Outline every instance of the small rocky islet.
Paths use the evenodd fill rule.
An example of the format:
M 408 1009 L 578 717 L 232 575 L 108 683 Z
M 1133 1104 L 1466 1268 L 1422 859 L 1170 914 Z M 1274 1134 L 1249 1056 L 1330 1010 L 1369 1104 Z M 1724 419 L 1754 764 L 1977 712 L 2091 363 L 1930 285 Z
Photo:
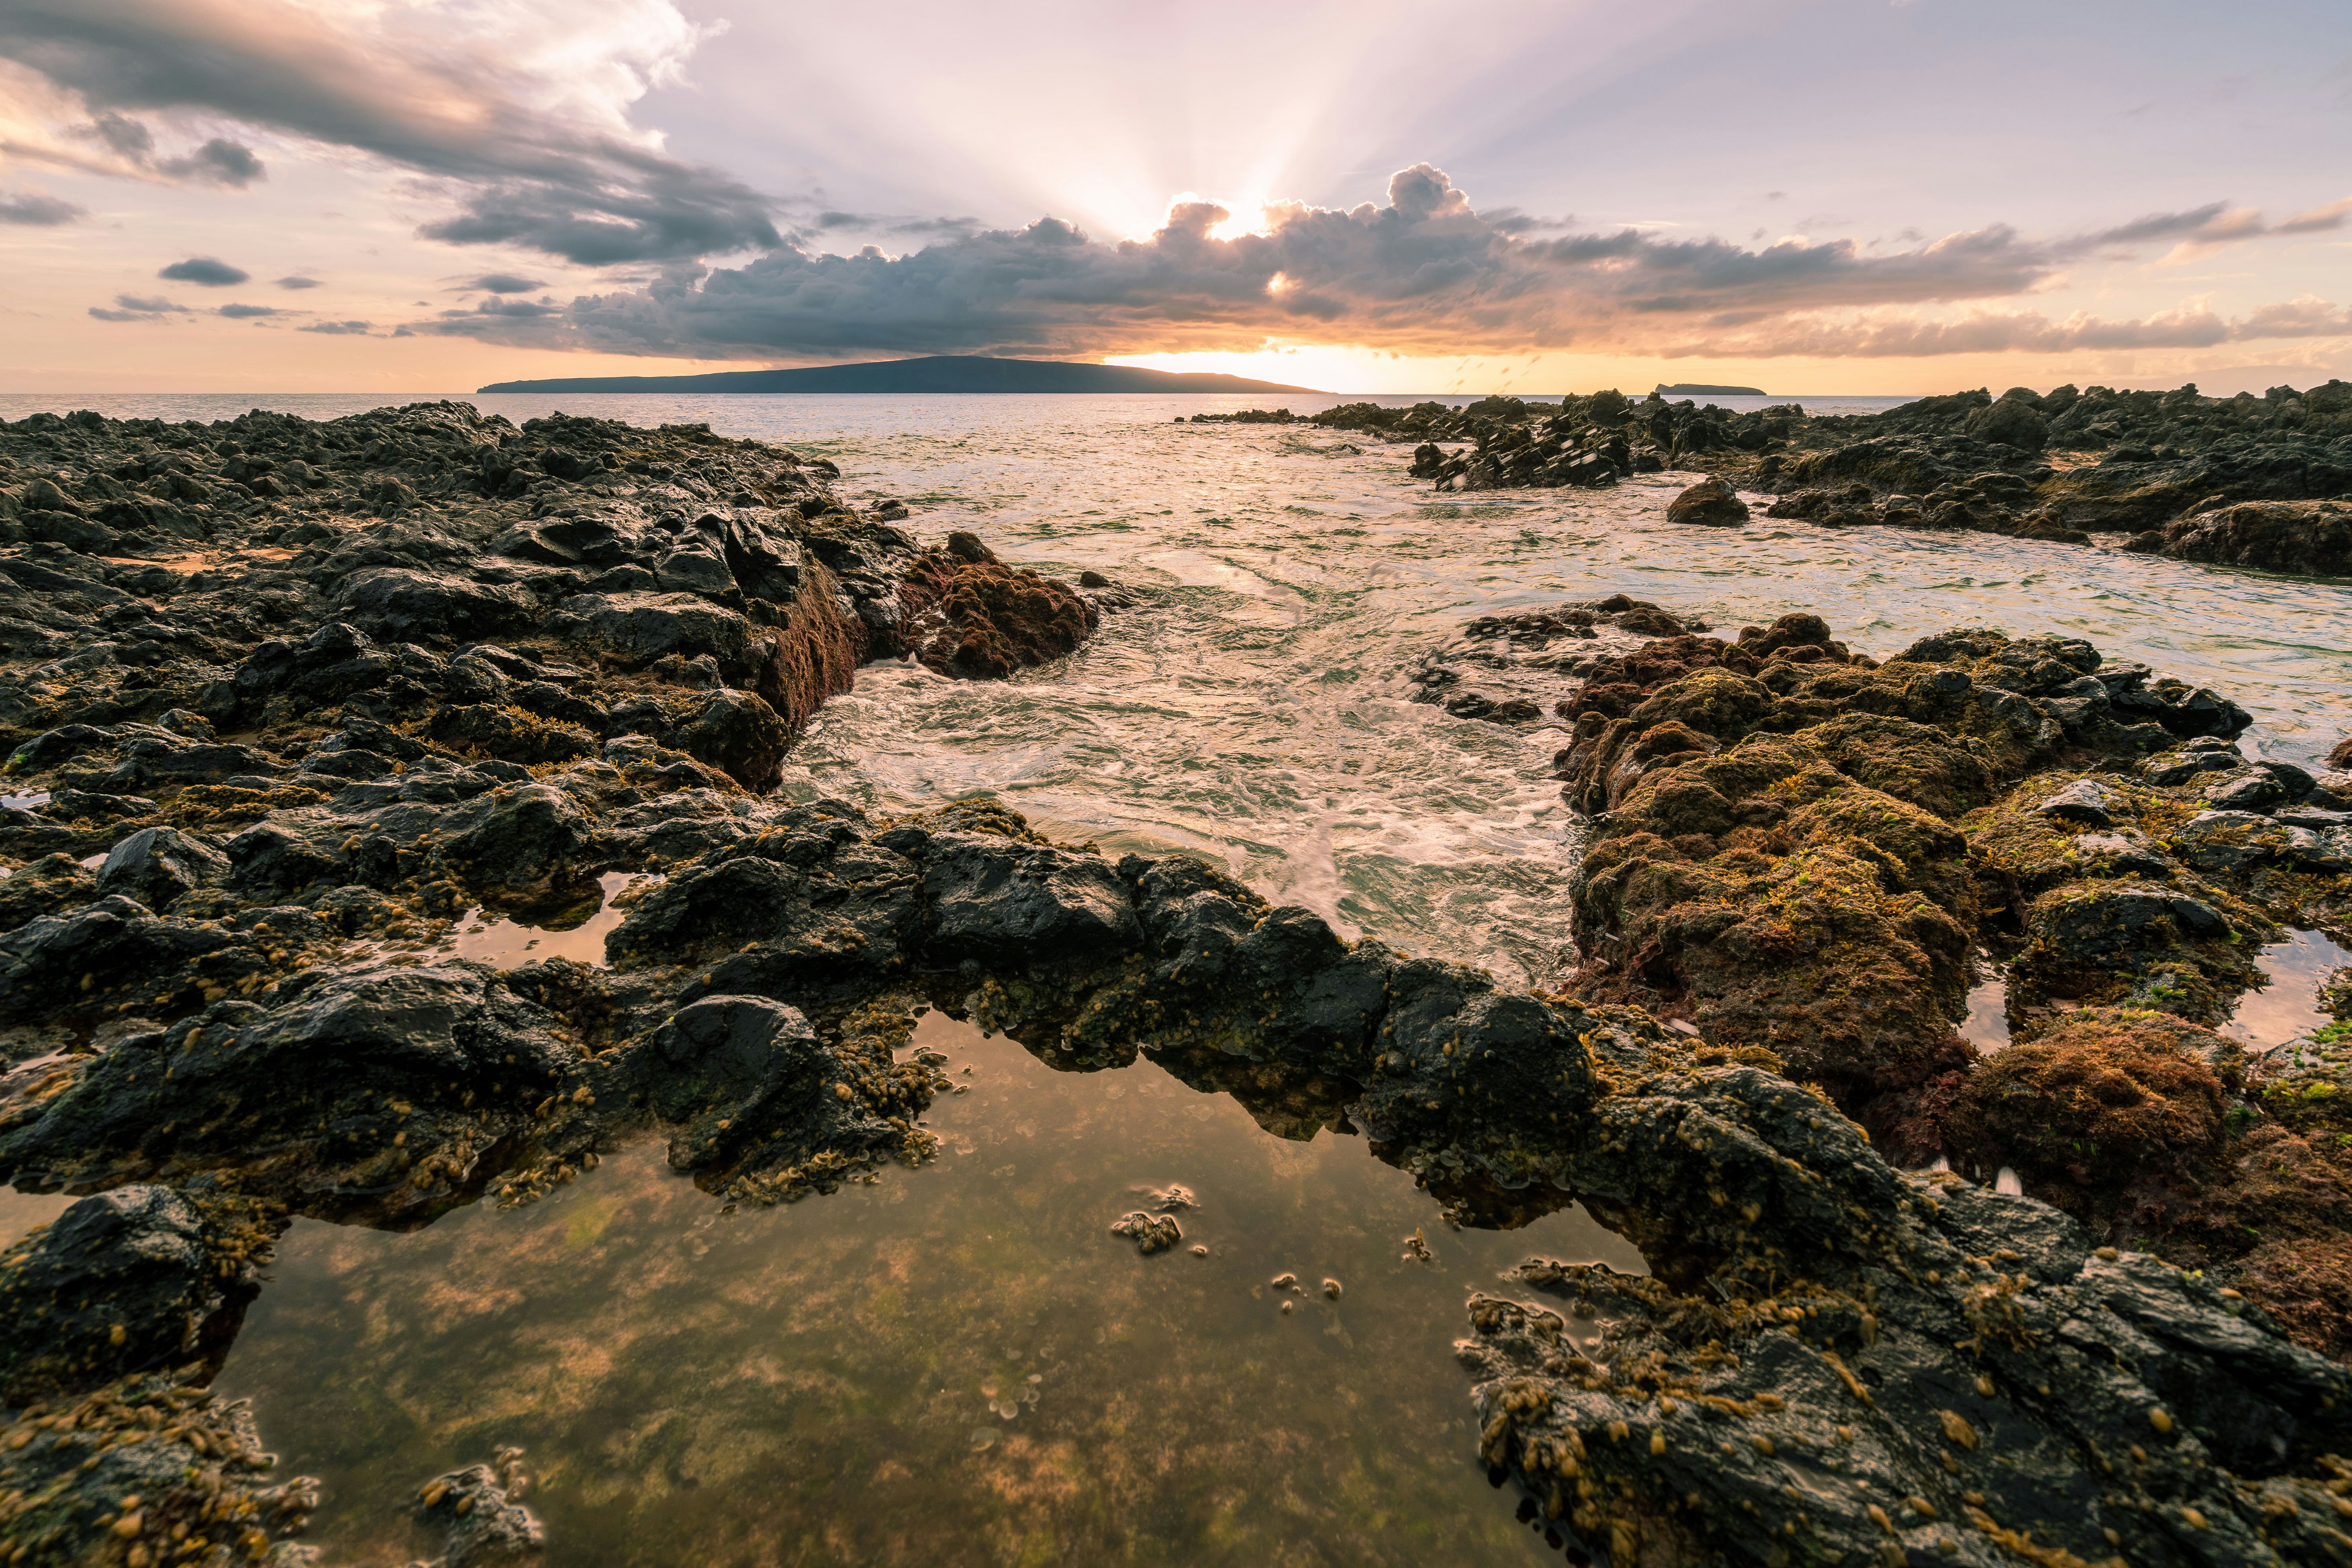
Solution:
M 1009 568 L 968 533 L 924 550 L 893 502 L 845 502 L 828 464 L 693 427 L 496 418 L 431 404 L 320 424 L 260 413 L 210 427 L 47 415 L 0 427 L 0 744 L 9 748 L 0 846 L 0 1174 L 23 1190 L 89 1194 L 0 1258 L 0 1533 L 15 1563 L 298 1562 L 314 1485 L 274 1473 L 261 1411 L 207 1392 L 291 1220 L 412 1228 L 467 1203 L 524 1204 L 643 1138 L 725 1204 L 789 1201 L 931 1155 L 922 1116 L 947 1079 L 909 1040 L 923 1007 L 976 1022 L 1069 1071 L 1150 1059 L 1276 1127 L 1351 1126 L 1463 1224 L 1507 1228 L 1576 1202 L 1642 1248 L 1649 1277 L 1537 1259 L 1471 1305 L 1463 1343 L 1486 1461 L 1539 1531 L 1583 1561 L 1631 1563 L 2322 1563 L 2352 1561 L 2352 1136 L 2334 1029 L 2286 1053 L 2249 1051 L 2215 1031 L 2283 931 L 2337 928 L 2352 885 L 2352 775 L 2248 758 L 2235 704 L 2076 641 L 1957 628 L 1874 661 L 1807 614 L 1728 634 L 1624 597 L 1478 621 L 1410 674 L 1420 694 L 1465 718 L 1563 725 L 1556 773 L 1591 828 L 1573 895 L 1581 967 L 1545 992 L 1337 933 L 1191 856 L 1108 856 L 1050 842 L 990 801 L 898 816 L 773 793 L 793 739 L 867 660 L 911 658 L 950 678 L 995 679 L 1066 655 L 1138 593 Z M 522 1560 L 541 1550 L 518 1454 L 416 1482 L 450 1568 Z M 555 959 L 505 971 L 450 955 L 452 921 L 473 909 L 558 927 L 597 909 L 612 873 L 635 875 L 602 966 Z M 1807 457 L 1671 405 L 1664 455 L 1635 451 L 1622 399 L 1627 463 L 1735 450 L 1791 468 L 1876 441 L 1995 443 L 1977 430 L 1881 433 Z M 1986 1056 L 1955 1031 L 1984 963 L 2006 970 L 2011 1045 Z M 2330 450 L 2325 387 L 2269 426 Z M 1181 1238 L 1171 1215 L 1121 1221 L 1140 1252 Z

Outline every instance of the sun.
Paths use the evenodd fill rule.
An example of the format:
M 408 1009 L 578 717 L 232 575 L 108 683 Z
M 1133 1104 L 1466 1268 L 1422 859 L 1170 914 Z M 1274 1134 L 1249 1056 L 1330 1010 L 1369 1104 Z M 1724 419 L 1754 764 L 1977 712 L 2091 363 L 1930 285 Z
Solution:
M 1222 241 L 1231 241 L 1255 235 L 1263 235 L 1272 232 L 1267 219 L 1265 196 L 1259 195 L 1250 198 L 1218 201 L 1217 205 L 1234 215 L 1207 229 L 1208 237 Z

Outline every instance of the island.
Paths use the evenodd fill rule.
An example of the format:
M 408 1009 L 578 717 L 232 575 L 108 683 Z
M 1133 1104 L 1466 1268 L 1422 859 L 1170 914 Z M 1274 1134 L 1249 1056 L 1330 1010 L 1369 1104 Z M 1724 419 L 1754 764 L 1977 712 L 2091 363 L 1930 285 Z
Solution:
M 1669 385 L 1661 384 L 1655 389 L 1655 395 L 1667 397 L 1685 396 L 1764 396 L 1770 395 L 1760 389 L 1750 387 L 1691 384 L 1679 384 Z
M 1253 394 L 1272 392 L 1315 395 L 1311 389 L 1219 374 L 1182 374 L 1098 363 L 943 355 L 880 362 L 670 376 L 600 376 L 500 382 L 479 387 L 477 394 L 627 393 L 1017 394 Z

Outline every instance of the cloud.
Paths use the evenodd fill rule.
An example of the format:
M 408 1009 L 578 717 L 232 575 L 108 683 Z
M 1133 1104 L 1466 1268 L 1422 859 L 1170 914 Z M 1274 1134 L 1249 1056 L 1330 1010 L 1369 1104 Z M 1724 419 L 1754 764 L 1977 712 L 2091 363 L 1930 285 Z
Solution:
M 2275 226 L 2278 233 L 2304 233 L 2330 231 L 2343 227 L 2352 216 L 2352 195 L 2293 216 Z
M 2343 310 L 2320 300 L 2271 307 L 2230 322 L 2200 306 L 2129 321 L 1998 311 L 1990 304 L 2050 284 L 2085 252 L 2249 233 L 2257 226 L 2222 203 L 2044 241 L 2001 224 L 1891 247 L 1791 237 L 1766 245 L 1662 237 L 1643 228 L 1537 235 L 1478 211 L 1442 171 L 1421 163 L 1392 177 L 1386 205 L 1335 210 L 1284 202 L 1263 209 L 1259 233 L 1213 238 L 1231 215 L 1212 202 L 1180 201 L 1149 238 L 1108 244 L 1049 216 L 1025 227 L 949 237 L 894 258 L 869 246 L 852 257 L 789 245 L 735 268 L 670 268 L 643 285 L 568 300 L 489 300 L 406 330 L 525 346 L 704 358 L 838 358 L 868 353 L 988 353 L 1071 357 L 1119 352 L 1247 349 L 1300 337 L 1416 353 L 1517 353 L 1556 349 L 1636 353 L 1879 356 L 2105 347 L 2202 346 L 2231 340 L 2334 332 Z
M 1666 358 L 1929 357 L 1960 353 L 2052 353 L 2070 352 L 2209 348 L 2228 342 L 2303 338 L 2352 338 L 2352 309 L 2312 297 L 2262 306 L 2235 320 L 2225 319 L 2200 301 L 2136 320 L 2107 320 L 2082 312 L 2057 320 L 2038 312 L 1973 310 L 1948 321 L 1891 311 L 1769 322 L 1752 332 L 1713 333 L 1658 351 Z
M 2232 208 L 2220 201 L 2183 212 L 2149 215 L 2132 222 L 2064 241 L 2057 248 L 2064 255 L 2128 247 L 2159 239 L 2176 239 L 2179 243 L 2163 259 L 2170 264 L 2197 258 L 2218 246 L 2272 236 L 2321 232 L 2340 228 L 2352 215 L 2352 197 L 2347 197 L 2270 225 L 2256 208 Z
M 238 142 L 216 137 L 206 142 L 191 155 L 160 163 L 158 167 L 165 174 L 180 178 L 238 188 L 266 179 L 266 168 L 251 149 Z
M 163 267 L 157 275 L 165 279 L 188 282 L 205 287 L 226 287 L 249 281 L 249 273 L 213 258 L 196 257 Z
M 68 224 L 86 215 L 86 209 L 67 201 L 38 193 L 0 193 L 0 224 L 36 226 L 54 226 Z
M 538 302 L 503 298 L 481 300 L 470 310 L 451 310 L 441 312 L 442 317 L 464 320 L 484 317 L 527 320 L 561 315 L 564 308 L 550 302 Z
M 544 289 L 547 285 L 541 280 L 504 273 L 489 273 L 478 277 L 462 286 L 467 289 L 485 291 L 499 295 L 525 293 Z
M 191 313 L 188 308 L 162 298 L 145 298 L 120 293 L 115 300 L 116 309 L 91 307 L 87 313 L 96 320 L 116 322 L 161 320 L 172 315 L 184 315 Z
M 293 275 L 281 278 L 276 280 L 277 286 L 282 289 L 291 290 L 302 290 L 322 286 L 320 280 L 300 275 Z
M 278 308 L 242 303 L 230 303 L 218 307 L 215 313 L 222 317 L 236 320 L 243 320 L 278 316 L 289 313 Z
M 368 335 L 372 323 L 364 321 L 323 321 L 309 324 L 297 328 L 298 331 L 331 335 Z
M 107 109 L 86 123 L 68 127 L 68 134 L 105 148 L 121 165 L 113 172 L 141 174 L 155 177 L 240 188 L 266 178 L 266 169 L 257 155 L 247 145 L 217 135 L 179 158 L 157 158 L 155 134 L 144 121 Z
M 115 169 L 236 184 L 260 177 L 260 163 L 239 144 L 215 140 L 185 159 L 158 162 L 142 113 L 252 125 L 278 136 L 360 151 L 415 177 L 420 192 L 452 209 L 418 232 L 451 243 L 514 245 L 592 267 L 725 253 L 781 244 L 767 196 L 730 176 L 667 156 L 657 139 L 629 122 L 630 108 L 653 87 L 677 80 L 688 55 L 711 31 L 688 21 L 670 0 L 475 0 L 465 6 L 415 0 L 327 6 L 276 0 L 11 0 L 0 8 L 0 58 L 16 61 L 89 117 L 89 138 L 112 152 Z

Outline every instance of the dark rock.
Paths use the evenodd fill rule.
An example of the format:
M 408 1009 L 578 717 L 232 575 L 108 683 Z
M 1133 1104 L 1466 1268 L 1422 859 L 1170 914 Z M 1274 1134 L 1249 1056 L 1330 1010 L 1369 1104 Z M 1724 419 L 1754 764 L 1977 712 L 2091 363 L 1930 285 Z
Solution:
M 12 1331 L 0 1341 L 0 1403 L 19 1407 L 34 1400 L 88 1392 L 130 1373 L 208 1363 L 216 1369 L 257 1288 L 273 1230 L 266 1222 L 233 1205 L 210 1216 L 182 1194 L 163 1187 L 132 1185 L 82 1199 L 48 1226 L 36 1230 L 0 1256 L 0 1320 Z
M 2109 810 L 2113 793 L 2092 780 L 2081 779 L 2066 785 L 2048 797 L 2037 809 L 2042 816 L 2104 827 L 2113 825 Z
M 1711 478 L 1683 490 L 1668 507 L 1667 521 L 1681 524 L 1724 527 L 1740 526 L 1749 520 L 1748 507 L 1738 498 L 1736 489 L 1726 480 Z
M 2032 404 L 2010 393 L 1966 422 L 1969 433 L 1981 439 L 2032 452 L 2041 451 L 2049 440 L 2049 426 Z
M 471 640 L 528 624 L 536 616 L 538 606 L 528 592 L 511 585 L 479 583 L 455 576 L 399 568 L 388 568 L 358 574 L 342 585 L 336 603 L 380 630 L 399 637 L 423 637 L 446 640 Z
M 225 1001 L 144 1042 L 125 1044 L 79 1066 L 71 1084 L 0 1127 L 0 1168 L 19 1183 L 99 1184 L 137 1176 L 182 1181 L 205 1171 L 235 1169 L 241 1188 L 316 1215 L 412 1225 L 476 1195 L 521 1150 L 560 1137 L 565 1123 L 532 1114 L 585 1087 L 583 1053 L 551 1034 L 551 1019 L 478 965 L 446 961 L 411 967 L 358 965 L 280 984 L 274 1006 Z
M 2352 505 L 2337 500 L 2245 501 L 2226 505 L 2171 522 L 2163 531 L 2161 552 L 2181 559 L 2305 574 L 2340 576 L 2352 574 Z
M 120 894 L 154 909 L 162 909 L 198 886 L 225 879 L 231 867 L 228 858 L 213 842 L 172 827 L 142 828 L 113 847 L 97 873 L 98 891 L 102 895 Z
M 748 789 L 763 793 L 776 786 L 792 733 L 769 703 L 755 693 L 723 689 L 708 694 L 663 730 L 664 742 L 730 774 Z
M 1140 933 L 1125 888 L 1101 858 L 986 834 L 932 835 L 924 856 L 924 889 L 930 911 L 929 950 L 951 962 L 966 959 L 1051 963 L 1090 957 L 1134 945 Z

